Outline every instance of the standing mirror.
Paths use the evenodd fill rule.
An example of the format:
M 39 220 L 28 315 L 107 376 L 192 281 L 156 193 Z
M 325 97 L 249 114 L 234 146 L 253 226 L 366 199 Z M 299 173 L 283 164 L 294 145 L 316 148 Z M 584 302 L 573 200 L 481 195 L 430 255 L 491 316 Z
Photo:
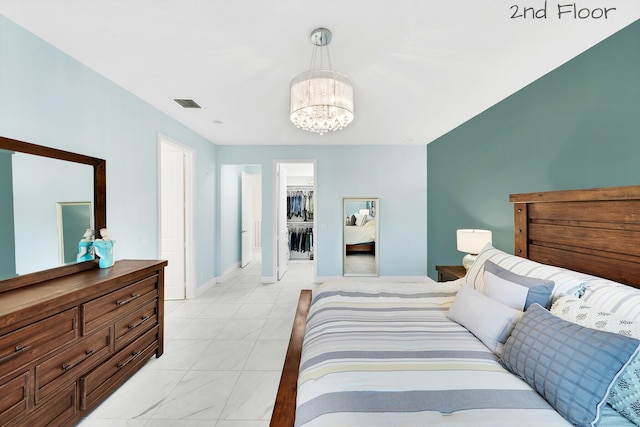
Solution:
M 378 242 L 379 228 L 379 198 L 343 198 L 343 276 L 379 276 L 379 246 Z

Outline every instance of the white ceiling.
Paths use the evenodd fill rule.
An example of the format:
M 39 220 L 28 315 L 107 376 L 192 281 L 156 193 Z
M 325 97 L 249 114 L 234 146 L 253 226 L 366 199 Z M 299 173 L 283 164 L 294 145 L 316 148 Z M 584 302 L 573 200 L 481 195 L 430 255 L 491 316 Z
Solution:
M 325 0 L 320 2 L 304 0 L 0 0 L 0 13 L 177 120 L 216 144 L 427 144 L 624 27 L 640 18 L 640 0 L 576 0 L 579 8 L 615 7 L 605 19 L 574 19 L 570 12 L 558 17 L 558 4 L 573 4 L 574 0 Z M 334 33 L 330 49 L 333 68 L 350 76 L 355 84 L 355 121 L 344 130 L 321 136 L 297 129 L 288 120 L 289 80 L 309 68 L 312 46 L 309 36 L 313 29 L 322 25 Z M 547 4 L 546 18 L 511 18 L 526 6 L 539 10 Z M 181 108 L 172 98 L 192 98 L 204 108 L 198 110 Z

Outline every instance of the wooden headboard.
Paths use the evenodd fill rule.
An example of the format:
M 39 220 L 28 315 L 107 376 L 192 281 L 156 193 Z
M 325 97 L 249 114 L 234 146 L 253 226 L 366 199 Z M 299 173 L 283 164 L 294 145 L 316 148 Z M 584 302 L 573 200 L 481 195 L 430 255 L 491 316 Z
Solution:
M 515 254 L 538 262 L 562 267 L 605 278 L 640 288 L 640 186 L 616 187 L 519 194 L 510 195 L 509 200 L 514 203 Z

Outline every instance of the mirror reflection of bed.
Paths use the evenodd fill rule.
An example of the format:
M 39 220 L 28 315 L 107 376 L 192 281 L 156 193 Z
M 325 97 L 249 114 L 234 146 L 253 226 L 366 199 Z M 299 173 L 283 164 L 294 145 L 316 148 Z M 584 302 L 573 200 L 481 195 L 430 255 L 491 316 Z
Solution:
M 343 215 L 344 219 L 343 238 L 343 275 L 348 276 L 375 276 L 379 275 L 378 248 L 378 238 L 379 198 L 344 198 L 343 203 Z

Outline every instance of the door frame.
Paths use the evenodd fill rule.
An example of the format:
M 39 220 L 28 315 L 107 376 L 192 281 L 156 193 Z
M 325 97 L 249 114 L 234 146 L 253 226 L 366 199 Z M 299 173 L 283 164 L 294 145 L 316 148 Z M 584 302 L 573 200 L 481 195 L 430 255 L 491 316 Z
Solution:
M 195 167 L 195 151 L 193 148 L 176 141 L 162 133 L 158 133 L 157 142 L 157 181 L 158 185 L 157 230 L 158 237 L 157 241 L 158 247 L 156 252 L 160 255 L 162 246 L 161 211 L 162 192 L 161 183 L 161 158 L 162 152 L 161 147 L 162 143 L 166 143 L 175 147 L 183 152 L 185 156 L 184 166 L 185 170 L 184 176 L 185 180 L 185 213 L 184 217 L 185 223 L 185 299 L 191 299 L 195 297 L 195 263 L 194 256 L 195 252 L 194 245 L 195 242 L 193 234 L 194 226 L 193 190 Z
M 254 235 L 253 224 L 254 220 L 253 215 L 253 182 L 250 174 L 244 171 L 241 171 L 241 198 L 241 213 L 240 211 L 241 218 L 240 223 L 241 233 L 240 238 L 241 256 L 240 267 L 243 268 L 250 264 L 253 260 L 253 249 Z M 250 237 L 249 242 L 250 246 L 247 248 L 245 236 L 245 232 Z M 244 223 L 248 218 L 250 224 Z M 251 212 L 247 212 L 249 207 L 251 208 Z M 245 205 L 247 201 L 250 206 Z
M 318 185 L 318 173 L 317 159 L 275 159 L 273 162 L 272 179 L 273 183 L 273 199 L 272 242 L 272 269 L 274 282 L 278 282 L 278 271 L 277 242 L 279 206 L 279 181 L 278 166 L 282 164 L 298 164 L 302 163 L 309 164 L 313 164 L 313 177 L 314 181 L 313 185 L 314 199 L 314 215 L 313 226 L 314 230 L 313 239 L 313 251 L 314 255 L 313 264 L 313 273 L 314 283 L 317 279 L 318 245 L 318 216 L 319 208 L 317 187 Z

